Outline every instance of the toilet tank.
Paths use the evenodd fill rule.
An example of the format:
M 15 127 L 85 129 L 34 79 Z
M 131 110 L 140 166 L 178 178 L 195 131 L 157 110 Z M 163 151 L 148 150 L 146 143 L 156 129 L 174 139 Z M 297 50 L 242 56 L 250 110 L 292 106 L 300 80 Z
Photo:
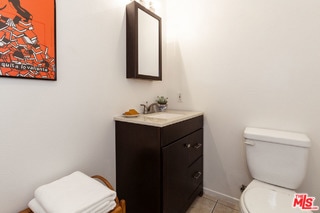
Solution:
M 247 127 L 244 132 L 246 150 L 247 162 L 252 177 L 258 180 L 279 186 L 291 189 L 296 189 L 301 185 L 306 173 L 308 157 L 308 151 L 312 141 L 304 134 L 274 130 Z

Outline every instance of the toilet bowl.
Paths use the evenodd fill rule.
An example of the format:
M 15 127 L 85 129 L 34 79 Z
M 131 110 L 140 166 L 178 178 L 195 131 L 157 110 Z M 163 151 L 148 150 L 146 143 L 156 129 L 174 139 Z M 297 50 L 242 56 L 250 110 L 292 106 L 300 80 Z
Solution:
M 301 185 L 306 173 L 308 154 L 309 148 L 311 145 L 310 139 L 304 134 L 257 128 L 246 128 L 244 132 L 247 162 L 250 173 L 254 179 L 250 183 L 243 192 L 240 199 L 240 208 L 242 213 L 287 213 L 311 212 L 313 211 L 303 210 L 300 206 L 294 207 L 295 190 Z
M 299 208 L 293 208 L 293 202 L 295 195 L 295 191 L 276 186 L 262 182 L 257 180 L 253 180 L 247 187 L 242 194 L 240 198 L 240 208 L 242 213 L 303 213 L 301 212 L 307 213 L 311 213 L 311 211 L 303 210 Z

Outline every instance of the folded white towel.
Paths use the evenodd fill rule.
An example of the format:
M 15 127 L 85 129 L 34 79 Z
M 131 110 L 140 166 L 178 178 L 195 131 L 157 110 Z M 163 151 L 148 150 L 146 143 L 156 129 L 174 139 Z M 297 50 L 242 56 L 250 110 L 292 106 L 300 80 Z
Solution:
M 28 207 L 35 213 L 46 213 L 46 212 L 43 208 L 35 198 L 34 198 L 28 203 Z
M 83 213 L 106 213 L 114 209 L 116 205 L 116 203 L 113 199 L 113 201 L 105 201 L 94 207 L 88 209 L 82 212 Z
M 111 203 L 110 206 L 115 206 L 114 200 L 116 196 L 116 193 L 92 178 L 78 171 L 55 181 L 51 183 L 41 186 L 35 191 L 35 197 L 37 201 L 43 208 L 45 212 L 54 213 L 61 213 L 92 212 L 91 209 L 99 208 L 103 205 L 108 201 Z
M 105 201 L 100 204 L 101 205 L 95 206 L 87 210 L 82 212 L 83 213 L 106 213 L 114 209 L 116 205 L 116 203 L 113 199 L 113 201 L 107 201 L 103 200 Z M 28 203 L 28 207 L 35 213 L 47 213 L 40 204 L 37 200 L 38 199 L 34 198 Z

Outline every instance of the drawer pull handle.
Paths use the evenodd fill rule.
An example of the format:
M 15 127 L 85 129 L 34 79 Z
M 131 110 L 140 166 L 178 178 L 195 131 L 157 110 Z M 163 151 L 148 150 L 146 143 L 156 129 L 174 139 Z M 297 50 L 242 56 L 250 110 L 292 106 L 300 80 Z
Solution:
M 202 144 L 200 143 L 198 143 L 195 145 L 194 146 L 195 149 L 200 149 L 198 148 L 202 147 Z
M 200 172 L 196 172 L 193 176 L 194 179 L 199 179 L 201 177 L 202 173 Z
M 190 148 L 191 146 L 191 144 L 185 144 L 186 149 L 187 148 Z

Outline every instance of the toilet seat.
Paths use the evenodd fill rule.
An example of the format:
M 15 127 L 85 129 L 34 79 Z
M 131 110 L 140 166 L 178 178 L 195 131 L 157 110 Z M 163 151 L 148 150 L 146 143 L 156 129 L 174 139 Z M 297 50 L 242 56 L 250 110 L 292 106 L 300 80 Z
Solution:
M 285 189 L 283 188 L 268 184 L 254 180 L 247 188 L 243 193 L 241 197 L 241 201 L 240 203 L 241 209 L 243 213 L 299 213 L 303 212 L 306 213 L 312 211 L 303 211 L 299 208 L 293 208 L 292 205 L 295 192 L 292 190 Z
M 276 212 L 282 213 L 289 212 L 295 212 L 293 208 L 292 209 L 293 196 L 292 194 L 288 194 L 283 192 L 278 192 L 270 189 L 262 188 L 252 188 L 248 190 L 247 190 L 244 195 L 244 200 L 245 208 L 251 212 L 267 213 Z

